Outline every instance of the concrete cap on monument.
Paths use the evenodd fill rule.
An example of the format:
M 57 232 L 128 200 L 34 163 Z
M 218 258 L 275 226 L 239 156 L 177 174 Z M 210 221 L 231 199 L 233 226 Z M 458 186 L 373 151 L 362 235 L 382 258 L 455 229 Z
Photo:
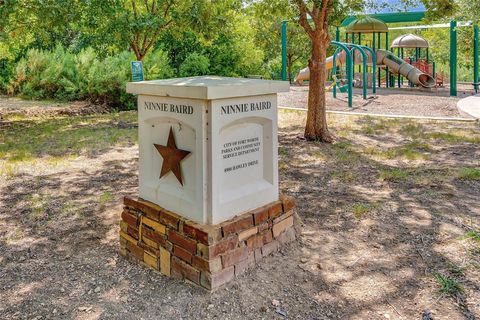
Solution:
M 279 196 L 278 186 L 277 93 L 289 91 L 288 82 L 206 76 L 127 83 L 127 92 L 138 94 L 139 130 L 139 196 L 177 214 L 202 224 L 217 224 L 233 217 L 277 200 Z

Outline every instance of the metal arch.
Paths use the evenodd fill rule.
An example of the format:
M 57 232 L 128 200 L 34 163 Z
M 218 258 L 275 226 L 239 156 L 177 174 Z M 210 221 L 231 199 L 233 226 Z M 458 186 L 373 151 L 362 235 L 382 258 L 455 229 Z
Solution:
M 359 50 L 362 56 L 362 61 L 363 69 L 362 76 L 363 82 L 362 89 L 363 95 L 363 99 L 367 99 L 367 55 L 361 45 L 353 44 L 348 44 L 350 45 L 348 46 L 353 48 L 352 52 L 354 56 L 355 54 L 355 50 Z
M 347 59 L 346 57 L 347 63 L 347 70 L 348 92 L 348 106 L 351 108 L 353 105 L 353 83 L 352 85 L 353 79 L 353 65 L 352 54 L 347 46 L 348 44 L 336 41 L 331 41 L 331 45 L 337 46 L 338 47 L 344 50 L 346 53 Z M 334 64 L 336 60 L 336 55 L 335 54 L 333 58 L 334 60 Z
M 369 51 L 372 56 L 372 78 L 372 88 L 373 94 L 376 94 L 376 52 L 371 48 L 367 46 L 362 46 L 361 45 L 362 49 Z
M 332 74 L 336 76 L 337 72 L 336 58 L 340 50 L 341 52 L 342 48 L 338 47 L 337 48 L 334 53 L 333 57 Z M 336 90 L 337 86 L 336 83 L 333 87 L 333 97 L 335 98 L 337 97 Z

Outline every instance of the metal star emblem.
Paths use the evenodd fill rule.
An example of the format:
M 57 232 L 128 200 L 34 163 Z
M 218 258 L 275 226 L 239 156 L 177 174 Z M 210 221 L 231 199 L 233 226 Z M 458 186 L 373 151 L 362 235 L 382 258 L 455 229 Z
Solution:
M 169 172 L 172 171 L 182 186 L 183 186 L 182 176 L 181 171 L 180 162 L 192 152 L 183 150 L 177 148 L 174 136 L 172 126 L 170 130 L 167 143 L 167 146 L 153 144 L 162 157 L 163 161 L 161 169 L 160 178 L 161 178 Z

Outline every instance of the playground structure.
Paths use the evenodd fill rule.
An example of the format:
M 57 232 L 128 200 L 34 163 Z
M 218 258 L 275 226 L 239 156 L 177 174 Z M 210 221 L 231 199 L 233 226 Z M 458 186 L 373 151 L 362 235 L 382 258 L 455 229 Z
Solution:
M 376 50 L 376 67 L 388 68 L 392 74 L 397 74 L 399 79 L 401 75 L 409 80 L 413 85 L 417 85 L 426 88 L 430 88 L 435 86 L 435 80 L 429 73 L 418 68 L 416 66 L 421 64 L 406 61 L 394 55 L 390 52 L 385 50 Z M 347 55 L 345 50 L 335 56 L 332 56 L 326 59 L 326 69 L 328 70 L 332 69 L 334 65 L 333 61 L 335 58 L 335 64 L 347 65 Z M 295 80 L 300 84 L 304 81 L 309 79 L 309 69 L 307 68 L 300 70 Z M 362 63 L 364 58 L 361 51 L 354 47 L 353 62 L 354 65 Z M 371 52 L 366 52 L 367 66 L 372 67 L 373 58 Z M 352 46 L 348 43 L 343 43 L 347 48 Z M 363 81 L 362 84 L 367 83 L 367 87 L 372 85 L 368 85 L 368 81 Z M 429 70 L 429 67 L 423 67 L 424 70 Z
M 397 48 L 397 56 L 406 61 L 410 64 L 424 73 L 432 76 L 435 80 L 435 86 L 443 86 L 445 77 L 443 73 L 437 73 L 435 69 L 435 62 L 431 62 L 429 58 L 429 46 L 428 41 L 418 35 L 410 34 L 405 34 L 397 37 L 392 43 L 391 48 L 393 51 Z M 414 49 L 415 53 L 414 57 L 410 57 L 404 58 L 404 49 Z M 400 74 L 397 79 L 398 87 L 402 86 Z M 422 50 L 423 49 L 424 55 L 422 58 Z M 410 83 L 411 87 L 415 83 Z
M 361 83 L 365 93 L 367 87 L 371 87 L 375 93 L 377 87 L 385 86 L 387 88 L 403 86 L 403 78 L 407 79 L 410 86 L 418 86 L 426 88 L 431 88 L 435 86 L 443 86 L 445 82 L 445 77 L 443 73 L 436 72 L 435 62 L 430 59 L 428 42 L 419 36 L 411 34 L 405 34 L 398 37 L 389 45 L 389 30 L 398 30 L 440 28 L 450 28 L 450 77 L 449 82 L 450 96 L 457 96 L 457 28 L 473 26 L 471 23 L 458 23 L 453 20 L 448 24 L 421 25 L 388 27 L 386 23 L 412 23 L 421 22 L 425 16 L 424 10 L 417 12 L 387 13 L 369 15 L 362 18 L 351 16 L 344 20 L 341 25 L 336 28 L 335 39 L 331 44 L 339 48 L 334 55 L 327 59 L 326 66 L 337 78 L 341 78 L 337 72 L 336 66 L 344 67 L 345 79 L 336 81 L 333 92 L 335 98 L 337 86 L 343 91 L 349 91 L 349 106 L 351 106 L 351 99 L 353 79 L 358 77 L 355 73 L 355 66 L 359 64 L 359 74 L 363 79 L 355 83 Z M 478 56 L 478 26 L 473 25 L 474 35 L 474 64 L 473 87 L 476 93 L 479 87 Z M 282 80 L 287 80 L 286 50 L 287 46 L 287 21 L 282 22 Z M 308 80 L 309 76 L 308 68 L 300 70 L 297 80 L 301 81 Z M 345 31 L 345 42 L 340 42 L 341 28 Z M 406 51 L 411 53 L 414 49 L 414 56 L 405 56 Z M 396 51 L 396 55 L 388 49 Z M 337 85 L 344 82 L 344 86 Z

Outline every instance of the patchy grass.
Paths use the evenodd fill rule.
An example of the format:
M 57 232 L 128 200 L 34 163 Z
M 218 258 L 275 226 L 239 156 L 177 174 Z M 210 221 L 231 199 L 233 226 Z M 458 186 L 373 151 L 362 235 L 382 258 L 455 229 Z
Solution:
M 448 269 L 448 270 L 452 275 L 457 277 L 464 276 L 464 275 L 466 268 L 450 263 Z
M 326 158 L 325 153 L 320 150 L 316 149 L 318 150 L 314 150 L 311 152 L 311 156 L 315 157 L 317 159 L 322 160 L 326 160 Z
M 32 222 L 36 222 L 48 220 L 50 216 L 52 206 L 53 198 L 51 195 L 32 194 L 25 199 L 28 207 L 30 208 L 29 218 Z
M 370 116 L 366 116 L 361 119 L 363 124 L 361 128 L 361 133 L 368 135 L 380 135 L 388 133 L 393 128 L 399 125 L 400 121 L 399 119 L 374 118 Z
M 380 175 L 379 177 L 381 180 L 393 182 L 405 181 L 409 176 L 409 172 L 406 170 L 399 168 L 394 168 L 390 169 L 386 169 L 380 170 Z
M 14 177 L 18 172 L 18 165 L 14 163 L 12 163 L 0 162 L 0 176 L 2 176 L 6 178 L 6 179 L 10 179 Z
M 53 195 L 47 194 L 39 194 L 37 193 L 26 196 L 23 200 L 24 204 L 28 211 L 28 219 L 33 223 L 43 224 L 70 216 L 76 215 L 78 213 L 80 208 L 70 201 L 61 201 Z
M 480 231 L 474 230 L 470 230 L 465 234 L 465 238 L 474 240 L 475 241 L 479 243 L 480 243 Z
M 77 207 L 73 204 L 69 202 L 65 202 L 60 208 L 58 216 L 61 217 L 71 216 L 76 214 L 78 212 Z
M 50 117 L 13 120 L 11 124 L 0 131 L 0 160 L 4 160 L 9 163 L 32 161 L 39 158 L 45 158 L 54 164 L 69 157 L 92 153 L 116 146 L 130 145 L 137 142 L 136 112 L 123 112 L 103 115 L 80 116 L 74 117 Z M 1 170 L 8 176 L 12 170 L 8 167 Z
M 17 241 L 22 239 L 25 235 L 24 231 L 20 228 L 16 226 L 15 227 L 8 231 L 7 233 L 6 240 L 9 241 Z
M 414 141 L 406 144 L 398 148 L 397 147 L 396 153 L 397 151 L 397 156 L 400 156 L 405 158 L 409 160 L 425 159 L 427 156 L 425 153 L 433 151 L 429 144 L 422 142 L 418 141 Z
M 350 209 L 355 218 L 359 219 L 360 218 L 361 218 L 368 213 L 372 211 L 376 208 L 376 205 L 371 203 L 366 203 L 361 202 L 357 203 L 354 203 L 351 207 Z
M 424 139 L 439 140 L 445 142 L 449 144 L 462 143 L 480 143 L 480 135 L 475 131 L 452 129 L 448 129 L 448 124 L 439 122 L 440 123 L 436 123 L 437 128 L 446 128 L 442 131 L 429 131 L 425 125 L 426 124 L 411 122 L 400 127 L 399 132 L 404 136 L 413 139 Z
M 480 169 L 474 168 L 461 168 L 458 173 L 458 178 L 464 180 L 480 180 Z
M 416 123 L 409 123 L 407 124 L 402 126 L 399 131 L 403 135 L 412 138 L 421 138 L 423 135 L 424 131 L 424 127 L 422 124 Z
M 465 133 L 467 132 L 452 131 L 454 132 L 451 131 L 447 132 L 436 132 L 426 133 L 424 136 L 425 138 L 441 140 L 448 143 L 452 144 L 461 143 L 480 143 L 480 136 L 475 136 Z
M 336 171 L 332 172 L 332 176 L 331 174 L 332 179 L 338 179 L 340 182 L 345 183 L 351 183 L 356 182 L 359 178 L 359 174 L 356 172 L 352 170 L 339 170 L 341 171 Z
M 464 290 L 460 283 L 455 279 L 451 277 L 444 275 L 440 273 L 436 272 L 435 274 L 434 272 L 434 277 L 437 283 L 440 287 L 440 292 L 443 294 L 451 295 L 452 296 L 456 296 L 462 293 Z
M 367 155 L 382 159 L 391 159 L 400 158 L 408 160 L 423 160 L 428 158 L 428 156 L 433 150 L 430 145 L 424 142 L 418 141 L 413 141 L 402 145 L 386 149 L 376 146 L 378 147 L 367 146 L 361 150 L 362 153 Z
M 282 147 L 278 147 L 278 155 L 283 156 L 289 155 L 288 154 L 288 150 L 286 148 Z
M 99 203 L 102 205 L 104 205 L 109 202 L 113 199 L 113 194 L 111 192 L 107 191 L 106 191 L 102 193 L 99 198 Z
M 453 176 L 450 170 L 441 168 L 419 167 L 414 168 L 395 168 L 379 169 L 379 179 L 384 181 L 395 182 L 409 182 L 415 184 L 419 186 L 429 186 L 441 184 L 445 184 L 452 180 Z
M 328 147 L 331 152 L 331 155 L 334 161 L 353 164 L 357 162 L 358 160 L 359 155 L 353 150 L 351 141 L 345 140 L 341 140 L 337 142 Z
M 370 123 L 362 127 L 362 132 L 368 135 L 378 135 L 384 133 L 388 130 L 388 127 L 385 121 L 370 121 Z

